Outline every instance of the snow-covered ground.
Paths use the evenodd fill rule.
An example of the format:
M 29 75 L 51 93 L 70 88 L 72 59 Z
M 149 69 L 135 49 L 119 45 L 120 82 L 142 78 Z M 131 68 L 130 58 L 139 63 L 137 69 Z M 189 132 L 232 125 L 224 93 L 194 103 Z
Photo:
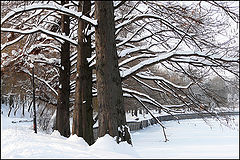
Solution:
M 212 119 L 208 119 L 210 126 L 205 123 L 202 119 L 186 120 L 181 120 L 179 125 L 176 121 L 169 121 L 163 122 L 167 129 L 166 131 L 169 142 L 164 142 L 162 130 L 159 125 L 150 126 L 142 130 L 132 132 L 133 147 L 125 143 L 116 144 L 113 138 L 108 135 L 98 139 L 92 146 L 88 146 L 83 139 L 74 135 L 69 138 L 62 137 L 55 130 L 51 135 L 40 132 L 37 134 L 33 133 L 32 122 L 13 123 L 11 122 L 29 118 L 21 118 L 7 117 L 6 114 L 1 114 L 1 158 L 83 158 L 139 158 L 209 158 L 239 158 L 239 116 L 233 116 L 235 125 L 231 121 L 232 129 L 219 124 L 219 123 Z
M 166 133 L 169 140 L 168 142 L 163 142 L 163 135 L 161 131 L 161 128 L 157 125 L 150 126 L 142 130 L 138 131 L 132 133 L 134 148 L 141 157 L 148 158 L 172 158 L 176 159 L 181 158 L 186 159 L 190 159 L 201 158 L 199 159 L 212 158 L 216 159 L 225 158 L 232 158 L 236 159 L 239 158 L 239 116 L 233 116 L 235 124 L 230 128 L 227 127 L 212 119 L 207 119 L 209 126 L 201 119 L 181 120 L 179 125 L 176 121 L 167 121 L 162 123 L 166 126 Z

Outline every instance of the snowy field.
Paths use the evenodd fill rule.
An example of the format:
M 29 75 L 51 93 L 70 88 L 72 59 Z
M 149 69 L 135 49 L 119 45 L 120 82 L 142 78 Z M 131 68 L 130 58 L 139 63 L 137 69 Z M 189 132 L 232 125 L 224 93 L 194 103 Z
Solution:
M 11 122 L 25 119 L 27 118 L 8 118 L 5 114 L 1 114 L 1 158 L 83 158 L 123 158 L 182 158 L 186 159 L 201 158 L 239 158 L 239 116 L 233 116 L 235 125 L 231 121 L 232 127 L 226 127 L 211 119 L 208 119 L 208 126 L 202 119 L 186 120 L 181 120 L 179 125 L 176 121 L 169 121 L 163 122 L 167 129 L 166 131 L 169 142 L 164 142 L 162 130 L 159 125 L 154 125 L 138 131 L 132 132 L 133 147 L 125 143 L 117 145 L 111 137 L 107 135 L 105 137 L 99 138 L 95 144 L 89 147 L 83 139 L 75 135 L 68 138 L 60 136 L 58 132 L 53 132 L 51 135 L 40 132 L 37 134 L 33 133 L 32 124 L 31 122 L 16 123 Z
M 236 159 L 239 158 L 239 116 L 233 116 L 235 124 L 230 128 L 220 124 L 220 123 L 212 119 L 207 119 L 208 125 L 201 119 L 181 120 L 179 125 L 176 121 L 171 121 L 163 122 L 167 128 L 166 132 L 169 140 L 168 142 L 163 142 L 163 138 L 162 134 L 161 129 L 158 125 L 150 126 L 142 130 L 132 133 L 132 136 L 134 144 L 134 148 L 141 157 L 148 158 L 172 158 L 176 159 L 181 158 L 186 159 L 190 159 L 201 158 L 199 159 L 212 158 L 218 159 L 225 158 L 232 158 Z

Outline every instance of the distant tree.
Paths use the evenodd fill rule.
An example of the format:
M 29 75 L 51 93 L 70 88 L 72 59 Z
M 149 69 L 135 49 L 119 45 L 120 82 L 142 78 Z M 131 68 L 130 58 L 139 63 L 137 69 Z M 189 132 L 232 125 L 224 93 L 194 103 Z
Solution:
M 210 98 L 209 103 L 209 107 L 213 108 L 213 109 L 225 107 L 226 109 L 228 102 L 228 98 L 229 90 L 227 86 L 227 84 L 224 80 L 217 76 L 213 76 L 215 77 L 210 78 L 206 81 L 204 85 L 208 94 L 212 95 L 208 97 L 213 97 L 215 98 Z

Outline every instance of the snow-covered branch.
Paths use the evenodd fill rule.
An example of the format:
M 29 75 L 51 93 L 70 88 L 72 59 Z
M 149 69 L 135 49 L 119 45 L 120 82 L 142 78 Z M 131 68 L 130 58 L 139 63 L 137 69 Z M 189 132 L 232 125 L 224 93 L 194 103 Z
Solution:
M 191 83 L 187 84 L 189 85 L 183 86 L 177 85 L 171 82 L 164 78 L 159 76 L 155 76 L 145 75 L 137 73 L 136 76 L 138 76 L 140 78 L 148 80 L 158 80 L 163 81 L 168 84 L 176 88 L 182 89 L 186 89 L 188 88 L 193 84 Z
M 186 52 L 182 51 L 177 51 L 179 52 L 167 52 L 160 54 L 157 56 L 153 58 L 150 58 L 141 62 L 134 66 L 128 69 L 120 71 L 120 73 L 121 77 L 125 79 L 126 78 L 131 75 L 146 67 L 148 67 L 157 63 L 161 63 L 160 62 L 169 60 L 175 56 L 180 57 L 187 57 L 194 56 L 204 58 L 208 60 L 211 60 L 220 63 L 226 62 L 231 63 L 239 63 L 239 58 L 232 58 L 224 57 L 220 55 L 209 55 L 205 52 L 201 52 L 187 51 Z
M 25 35 L 22 35 L 17 38 L 4 44 L 1 44 L 1 51 L 7 47 L 14 44 L 15 43 L 19 42 L 24 36 Z
M 133 37 L 137 35 L 147 24 L 148 23 L 144 23 L 141 27 L 136 30 L 135 33 L 133 33 L 130 37 L 125 39 L 121 42 L 117 44 L 116 43 L 116 47 L 122 46 L 123 45 L 128 42 L 132 39 L 133 39 Z
M 35 28 L 28 30 L 22 30 L 7 28 L 1 28 L 1 31 L 6 32 L 12 32 L 22 34 L 32 34 L 38 32 L 40 32 L 53 37 L 54 38 L 58 38 L 62 40 L 67 41 L 76 46 L 78 45 L 78 43 L 67 36 L 64 36 L 54 32 L 49 31 L 45 29 L 36 27 L 37 28 Z
M 120 74 L 122 78 L 125 78 L 135 73 L 141 69 L 143 69 L 145 67 L 158 63 L 164 60 L 166 60 L 174 55 L 173 53 L 166 53 L 164 54 L 160 54 L 159 56 L 152 58 L 150 58 L 141 62 L 134 66 L 126 70 L 120 71 Z
M 132 45 L 131 47 L 133 48 L 128 48 L 123 50 L 119 52 L 118 51 L 118 56 L 119 58 L 123 57 L 127 55 L 129 55 L 136 52 L 145 51 L 149 51 L 149 49 L 155 45 L 156 45 L 158 44 L 154 43 L 152 44 L 151 44 L 143 46 L 136 46 Z
M 56 97 L 58 94 L 58 93 L 48 82 L 41 78 L 36 75 L 34 75 L 34 79 L 35 78 L 47 85 L 47 87 L 49 87 L 55 95 Z M 27 74 L 31 77 L 33 75 L 29 72 L 30 71 L 25 68 L 23 71 L 23 72 Z
M 97 20 L 94 20 L 82 14 L 82 12 L 78 12 L 64 7 L 64 6 L 57 4 L 53 2 L 52 4 L 45 4 L 39 3 L 26 6 L 21 7 L 14 9 L 10 12 L 2 19 L 1 20 L 1 25 L 3 25 L 7 20 L 20 13 L 33 10 L 39 9 L 43 9 L 59 11 L 70 16 L 75 18 L 84 20 L 93 25 L 93 26 L 97 26 Z
M 120 67 L 128 63 L 141 58 L 149 58 L 156 57 L 156 55 L 150 54 L 139 54 L 141 55 L 134 56 L 126 59 L 119 63 L 119 67 Z
M 144 82 L 140 80 L 134 76 L 132 76 L 133 78 L 134 79 L 138 82 L 145 86 L 154 91 L 163 92 L 164 94 L 164 91 L 158 88 L 155 88 Z
M 161 104 L 153 98 L 152 99 L 149 95 L 136 91 L 137 90 L 128 89 L 123 87 L 123 89 L 122 87 L 123 92 L 127 93 L 131 95 L 132 94 L 137 95 L 143 97 L 145 97 L 141 100 L 149 103 L 150 103 L 156 107 L 159 108 L 163 109 L 164 111 L 168 113 L 173 112 L 179 112 L 166 107 L 166 104 L 165 106 Z

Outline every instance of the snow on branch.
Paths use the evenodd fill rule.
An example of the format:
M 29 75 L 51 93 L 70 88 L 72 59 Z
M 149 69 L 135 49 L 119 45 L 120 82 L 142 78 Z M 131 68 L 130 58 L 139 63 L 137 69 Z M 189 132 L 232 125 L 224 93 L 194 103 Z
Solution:
M 70 54 L 70 58 L 71 66 L 74 66 L 76 64 L 77 60 L 77 50 L 75 51 Z
M 205 59 L 210 59 L 216 61 L 227 62 L 232 63 L 236 62 L 234 63 L 239 63 L 239 57 L 234 57 L 236 58 L 232 57 L 225 57 L 219 54 L 214 54 L 208 55 L 207 52 L 196 52 L 192 53 L 188 52 L 187 55 L 197 56 L 207 58 Z
M 120 71 L 120 74 L 122 78 L 125 78 L 133 74 L 141 69 L 143 69 L 145 67 L 158 63 L 164 60 L 166 60 L 174 55 L 172 51 L 171 53 L 160 54 L 159 56 L 152 58 L 150 58 L 141 62 L 134 66 L 126 70 Z
M 119 54 L 118 52 L 118 57 L 123 57 L 127 55 L 128 54 L 133 53 L 137 51 L 140 51 L 142 49 L 139 47 L 133 47 L 135 48 L 130 48 L 122 50 Z
M 148 76 L 141 74 L 138 73 L 135 75 L 143 79 L 150 80 L 158 80 L 163 81 L 168 84 L 176 88 L 182 89 L 186 89 L 190 87 L 193 83 L 192 82 L 185 86 L 183 86 L 177 85 L 173 83 L 162 77 L 158 76 L 154 76 L 146 75 Z
M 34 75 L 34 79 L 35 78 L 47 85 L 47 87 L 49 87 L 53 92 L 56 96 L 58 96 L 58 92 L 46 81 L 44 79 L 37 77 L 39 76 Z M 23 71 L 24 72 L 30 76 L 31 76 L 33 75 L 29 72 L 30 71 L 25 68 Z
M 47 47 L 51 47 L 60 51 L 61 50 L 57 47 L 50 44 L 35 44 L 37 45 L 33 45 L 30 47 L 31 48 L 27 50 L 26 53 L 23 53 L 28 56 L 28 58 L 37 63 L 43 63 L 54 66 L 55 67 L 60 67 L 60 59 L 54 58 L 48 58 L 44 56 L 46 55 L 42 54 L 38 54 L 34 55 L 35 54 L 30 54 L 33 50 L 34 52 L 34 49 L 38 48 Z
M 140 58 L 149 58 L 156 57 L 156 55 L 150 54 L 139 54 L 141 55 L 134 56 L 126 59 L 119 63 L 119 67 L 124 65 L 132 61 L 136 60 Z
M 177 113 L 183 113 L 183 112 L 170 109 L 173 108 L 182 108 L 187 105 L 186 104 L 182 104 L 174 105 L 176 104 L 168 105 L 162 105 L 155 100 L 149 96 L 143 93 L 133 90 L 127 89 L 128 88 L 123 88 L 123 95 L 124 97 L 135 98 L 131 95 L 134 95 L 138 97 L 142 102 L 144 102 L 154 105 L 155 107 L 163 109 L 163 111 L 172 115 L 170 112 Z M 97 96 L 97 90 L 98 89 L 94 88 L 92 90 L 92 96 L 95 97 Z M 143 96 L 145 98 L 142 98 Z M 71 84 L 74 85 L 76 84 Z M 140 97 L 141 95 L 142 97 Z
M 171 23 L 164 19 L 160 16 L 152 14 L 139 14 L 141 15 L 137 15 L 126 18 L 127 19 L 129 20 L 126 20 L 119 24 L 115 27 L 117 31 L 120 28 L 132 23 L 133 22 L 144 19 L 145 18 L 151 18 L 160 20 L 160 21 L 168 27 L 172 29 L 177 32 L 184 34 L 187 36 L 191 37 L 192 36 L 188 34 L 181 29 L 178 28 L 172 25 Z
M 149 38 L 152 38 L 160 33 L 168 31 L 172 31 L 170 30 L 162 30 L 153 32 L 148 30 L 150 33 L 138 38 L 134 38 L 139 31 L 143 30 L 143 28 L 146 29 L 145 25 L 146 25 L 151 22 L 147 22 L 149 23 L 144 23 L 144 25 L 141 26 L 136 32 L 132 34 L 129 38 L 117 39 L 117 41 L 122 41 L 118 43 L 117 46 L 118 47 L 123 45 L 127 43 L 132 43 L 143 42 L 141 41 L 145 40 Z M 152 47 L 155 44 L 151 44 Z
M 162 53 L 155 57 L 154 58 L 150 58 L 141 62 L 134 66 L 128 69 L 120 71 L 120 73 L 121 77 L 125 79 L 131 75 L 146 67 L 148 67 L 155 64 L 160 62 L 169 60 L 174 57 L 188 57 L 192 56 L 199 57 L 216 62 L 221 61 L 219 62 L 235 63 L 239 63 L 239 58 L 234 58 L 224 57 L 220 55 L 214 55 L 216 54 L 210 55 L 209 56 L 206 52 L 184 51 L 176 51 L 172 52 L 168 52 Z M 205 64 L 203 63 L 202 63 L 203 65 Z
M 122 46 L 123 45 L 128 42 L 132 39 L 133 39 L 133 37 L 139 33 L 147 24 L 148 23 L 145 23 L 134 32 L 136 33 L 133 33 L 130 37 L 125 39 L 121 42 L 116 45 L 116 47 Z
M 45 48 L 49 47 L 55 49 L 60 52 L 62 50 L 60 48 L 53 44 L 49 44 L 51 43 L 47 44 L 40 43 L 32 46 L 30 47 L 33 48 L 31 47 L 36 48 Z
M 15 55 L 17 56 L 13 56 L 9 57 L 6 59 L 2 61 L 1 62 L 1 70 L 10 65 L 16 61 L 23 57 L 23 54 L 17 54 L 17 51 Z M 3 58 L 2 56 L 1 58 Z
M 34 4 L 26 6 L 21 7 L 14 9 L 10 12 L 2 19 L 1 20 L 1 25 L 2 25 L 9 19 L 17 14 L 28 11 L 39 9 L 45 9 L 59 11 L 70 16 L 75 18 L 84 20 L 93 25 L 93 26 L 97 26 L 97 20 L 94 20 L 82 14 L 82 12 L 79 12 L 66 8 L 63 6 L 56 3 L 50 4 L 46 4 L 36 3 L 38 4 Z
M 139 47 L 133 46 L 131 47 L 133 48 L 128 48 L 123 50 L 120 52 L 118 52 L 118 56 L 119 58 L 123 57 L 132 53 L 143 51 L 147 51 L 148 50 L 153 46 L 158 44 L 154 43 L 153 44 L 142 46 L 137 46 Z
M 159 103 L 159 102 L 152 98 L 150 96 L 143 93 L 139 92 L 138 91 L 126 88 L 122 87 L 124 88 L 122 88 L 123 92 L 127 93 L 131 95 L 132 94 L 144 97 L 145 98 L 143 98 L 145 102 L 148 102 L 154 105 L 155 107 L 163 109 L 163 111 L 165 111 L 167 113 L 172 114 L 169 112 L 179 112 L 174 110 L 173 110 L 169 108 L 168 109 L 166 104 L 165 106 Z
M 113 1 L 114 3 L 114 9 L 116 9 L 123 5 L 126 1 Z
M 21 30 L 9 28 L 1 28 L 1 31 L 6 32 L 12 32 L 22 34 L 30 34 L 38 32 L 42 32 L 42 33 L 46 34 L 55 38 L 59 38 L 59 39 L 67 41 L 71 43 L 76 46 L 78 45 L 78 43 L 67 36 L 64 36 L 54 32 L 49 31 L 45 29 L 36 27 L 37 28 L 35 28 L 28 30 Z
M 154 91 L 163 92 L 164 94 L 164 91 L 158 88 L 155 88 L 144 82 L 138 79 L 134 76 L 131 77 L 136 80 L 136 81 L 149 88 Z
M 142 98 L 138 97 L 142 100 L 141 101 L 148 103 L 152 105 L 155 105 L 153 102 L 145 98 Z M 123 97 L 129 98 L 133 98 L 133 96 L 129 93 L 123 93 Z
M 25 36 L 23 35 L 22 35 L 17 38 L 11 41 L 4 44 L 1 44 L 1 51 L 8 46 L 13 45 L 13 44 L 18 42 Z

